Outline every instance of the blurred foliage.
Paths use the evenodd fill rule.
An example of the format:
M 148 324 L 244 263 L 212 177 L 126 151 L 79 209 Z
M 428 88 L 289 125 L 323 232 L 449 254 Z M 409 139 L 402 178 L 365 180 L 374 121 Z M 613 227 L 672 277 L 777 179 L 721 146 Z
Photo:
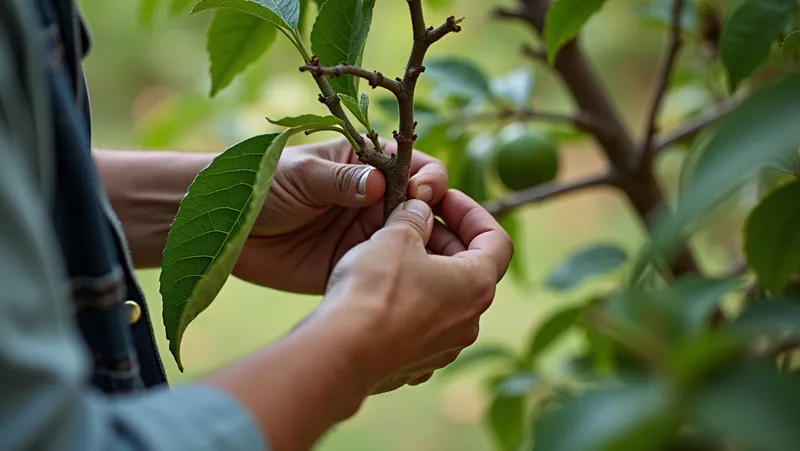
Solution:
M 427 417 L 447 385 L 423 389 L 405 418 L 383 413 L 391 433 L 370 435 L 361 415 L 353 423 L 353 441 L 338 441 L 336 431 L 322 449 L 485 449 L 491 441 L 496 450 L 795 450 L 800 440 L 794 421 L 800 414 L 800 386 L 793 358 L 800 332 L 800 238 L 797 170 L 800 165 L 800 79 L 797 74 L 797 0 L 688 0 L 680 21 L 687 41 L 673 74 L 658 126 L 664 129 L 678 127 L 735 93 L 749 99 L 706 132 L 665 149 L 657 161 L 657 171 L 671 196 L 672 214 L 660 216 L 650 240 L 630 218 L 619 220 L 624 208 L 602 203 L 586 225 L 576 221 L 575 206 L 557 211 L 552 207 L 523 208 L 501 218 L 518 245 L 511 275 L 517 287 L 502 286 L 498 301 L 516 300 L 489 320 L 495 329 L 445 371 L 447 384 L 457 384 L 456 374 L 486 375 L 483 392 L 465 388 L 452 402 L 461 412 Z M 523 57 L 519 50 L 525 44 L 544 42 L 551 54 L 577 32 L 629 126 L 639 127 L 646 107 L 650 80 L 670 18 L 671 0 L 589 2 L 557 0 L 558 8 L 579 7 L 587 14 L 562 15 L 564 23 L 540 40 L 523 25 L 493 20 L 491 10 L 504 2 L 430 0 L 425 4 L 428 16 L 465 15 L 464 32 L 433 49 L 418 99 L 419 147 L 443 160 L 451 172 L 451 184 L 483 202 L 502 199 L 511 193 L 496 176 L 495 157 L 498 133 L 532 109 L 567 114 L 573 104 L 548 66 Z M 211 101 L 204 37 L 210 17 L 186 15 L 191 2 L 143 0 L 133 3 L 82 0 L 97 43 L 86 65 L 94 106 L 95 141 L 112 145 L 216 151 L 253 134 L 278 130 L 262 118 L 324 112 L 311 79 L 296 72 L 302 61 L 291 44 L 279 37 L 264 56 L 254 54 L 245 70 Z M 389 73 L 401 73 L 411 37 L 403 2 L 378 3 L 362 65 Z M 566 122 L 525 123 L 555 140 L 571 169 L 559 179 L 598 167 L 586 136 Z M 701 261 L 703 274 L 674 277 L 665 270 L 672 254 L 686 239 Z M 384 137 L 396 127 L 396 101 L 373 92 L 370 124 Z M 474 398 L 483 412 L 487 435 L 475 443 L 474 417 L 459 417 Z M 419 442 L 407 436 L 416 417 L 437 419 Z M 304 39 L 316 15 L 316 2 L 305 2 L 301 20 Z M 551 301 L 547 313 L 528 304 L 544 297 Z M 239 329 L 240 317 L 233 316 L 225 327 Z M 748 264 L 743 272 L 730 263 L 741 260 Z M 728 320 L 721 324 L 711 320 L 721 315 Z M 215 363 L 232 358 L 226 351 Z

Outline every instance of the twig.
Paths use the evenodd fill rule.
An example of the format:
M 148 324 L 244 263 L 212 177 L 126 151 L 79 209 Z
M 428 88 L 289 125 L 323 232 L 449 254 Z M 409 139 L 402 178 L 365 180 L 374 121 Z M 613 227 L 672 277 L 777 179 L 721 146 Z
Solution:
M 658 149 L 653 143 L 662 103 L 668 88 L 671 75 L 676 62 L 678 53 L 682 45 L 681 26 L 681 19 L 684 0 L 673 0 L 673 4 L 666 50 L 657 70 L 654 83 L 653 98 L 647 118 L 644 135 L 638 152 L 640 156 L 640 164 L 645 165 L 652 164 L 654 156 Z
M 365 163 L 377 168 L 383 172 L 388 171 L 391 165 L 392 158 L 381 152 L 379 148 L 374 149 L 368 146 L 363 138 L 354 127 L 341 106 L 340 100 L 338 96 L 332 88 L 324 76 L 312 73 L 313 77 L 319 88 L 321 93 L 319 97 L 319 101 L 327 106 L 332 115 L 342 120 L 347 131 L 356 142 L 359 147 L 355 149 L 361 162 Z M 317 61 L 313 56 L 311 63 Z
M 299 68 L 301 72 L 313 72 L 318 76 L 322 76 L 339 77 L 343 75 L 348 75 L 358 77 L 367 80 L 370 87 L 374 88 L 381 87 L 391 92 L 396 96 L 400 95 L 402 91 L 402 85 L 398 81 L 385 77 L 382 73 L 375 71 L 372 72 L 359 67 L 346 64 L 340 64 L 336 66 L 328 67 L 324 67 L 313 64 L 309 64 Z
M 599 186 L 614 186 L 617 182 L 615 177 L 610 173 L 605 173 L 600 175 L 562 184 L 555 183 L 542 185 L 516 192 L 503 199 L 489 203 L 485 207 L 489 212 L 496 216 L 501 216 L 518 207 L 547 200 L 576 191 Z
M 662 136 L 658 136 L 655 140 L 654 147 L 660 150 L 682 141 L 693 138 L 702 130 L 727 114 L 738 106 L 742 100 L 740 97 L 732 97 L 707 112 L 696 117 L 676 129 L 666 133 Z

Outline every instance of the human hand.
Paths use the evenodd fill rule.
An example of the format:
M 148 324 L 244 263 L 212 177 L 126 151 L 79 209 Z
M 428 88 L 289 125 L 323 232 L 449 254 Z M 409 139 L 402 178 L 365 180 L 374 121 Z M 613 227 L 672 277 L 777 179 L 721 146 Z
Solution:
M 489 213 L 462 192 L 450 190 L 435 211 L 446 223 L 435 222 L 432 210 L 421 201 L 408 201 L 394 212 L 384 228 L 346 254 L 335 267 L 323 302 L 309 320 L 318 324 L 339 324 L 361 332 L 370 367 L 364 370 L 375 376 L 375 393 L 389 391 L 406 384 L 425 382 L 434 370 L 444 367 L 456 359 L 461 350 L 469 346 L 477 339 L 481 314 L 489 307 L 494 297 L 496 285 L 506 272 L 513 252 L 513 245 L 508 235 Z
M 287 148 L 281 159 L 266 202 L 234 270 L 236 276 L 253 283 L 293 292 L 316 294 L 322 294 L 332 269 L 343 255 L 353 247 L 366 240 L 382 226 L 382 200 L 385 189 L 385 178 L 381 172 L 359 162 L 355 153 L 346 139 L 318 144 Z M 422 200 L 431 205 L 438 203 L 447 191 L 447 174 L 444 165 L 432 157 L 415 151 L 412 160 L 408 197 Z M 389 153 L 396 153 L 396 143 L 384 142 L 384 149 Z

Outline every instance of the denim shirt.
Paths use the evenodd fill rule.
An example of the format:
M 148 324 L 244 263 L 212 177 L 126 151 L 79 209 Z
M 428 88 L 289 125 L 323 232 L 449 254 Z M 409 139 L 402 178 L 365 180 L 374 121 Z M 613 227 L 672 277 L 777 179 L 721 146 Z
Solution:
M 81 72 L 81 60 L 88 48 L 87 34 L 71 0 L 0 0 L 0 382 L 0 449 L 7 450 L 258 450 L 267 447 L 251 416 L 230 396 L 209 386 L 187 385 L 169 391 L 156 347 L 146 304 L 138 287 L 121 230 L 104 193 L 91 155 L 88 95 Z

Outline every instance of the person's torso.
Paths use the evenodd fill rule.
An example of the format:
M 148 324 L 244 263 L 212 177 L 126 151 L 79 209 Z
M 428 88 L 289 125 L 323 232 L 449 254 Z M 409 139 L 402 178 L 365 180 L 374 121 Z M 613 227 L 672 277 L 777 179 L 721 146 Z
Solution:
M 125 393 L 164 383 L 166 378 L 155 344 L 151 323 L 141 291 L 137 284 L 121 229 L 106 198 L 91 155 L 89 100 L 80 65 L 89 47 L 88 34 L 72 0 L 29 0 L 37 5 L 41 20 L 39 32 L 45 42 L 49 67 L 47 79 L 51 107 L 49 124 L 52 136 L 52 173 L 54 186 L 52 202 L 52 222 L 60 245 L 67 277 L 71 286 L 74 314 L 94 363 L 92 383 L 107 393 Z

